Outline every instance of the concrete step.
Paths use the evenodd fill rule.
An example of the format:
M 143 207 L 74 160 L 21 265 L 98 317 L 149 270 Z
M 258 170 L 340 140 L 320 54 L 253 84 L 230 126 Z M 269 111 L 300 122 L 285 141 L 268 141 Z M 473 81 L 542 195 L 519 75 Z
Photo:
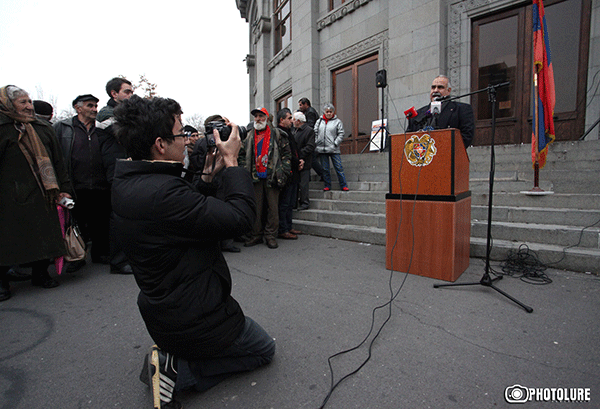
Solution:
M 497 177 L 494 177 L 493 191 L 495 195 L 499 193 L 510 192 L 519 192 L 531 190 L 534 186 L 533 180 L 501 179 Z M 472 192 L 476 193 L 478 192 L 485 193 L 489 193 L 489 178 L 484 178 L 480 179 L 472 178 L 469 182 L 469 187 Z M 554 184 L 549 181 L 539 181 L 539 187 L 545 191 L 550 192 L 554 192 Z
M 385 228 L 381 228 L 366 226 L 349 225 L 343 224 L 322 222 L 318 222 L 307 220 L 303 220 L 295 218 L 296 214 L 302 212 L 295 212 L 293 223 L 294 228 L 303 231 L 304 233 L 318 236 L 372 244 L 385 245 Z
M 383 214 L 330 210 L 324 211 L 320 209 L 310 209 L 296 212 L 293 216 L 294 220 L 301 220 L 326 223 L 335 223 L 358 226 L 368 226 L 383 229 L 385 230 L 386 226 L 385 222 L 386 218 L 385 213 Z
M 600 227 L 600 210 L 590 210 L 563 208 L 516 207 L 512 206 L 493 206 L 492 211 L 492 221 L 497 222 L 530 223 L 558 225 L 577 226 L 584 227 L 596 224 Z M 475 221 L 487 221 L 488 217 L 488 205 L 471 205 L 471 218 Z
M 519 223 L 501 222 L 493 221 L 492 224 L 491 234 L 494 239 L 521 242 L 529 242 L 542 243 L 566 247 L 571 246 L 575 246 L 586 248 L 600 249 L 600 227 L 592 227 L 586 228 L 562 225 L 558 225 L 527 223 Z M 487 221 L 480 221 L 472 220 L 471 225 L 471 237 L 487 237 Z
M 526 207 L 545 208 L 550 208 L 555 209 L 560 208 L 577 209 L 600 210 L 600 194 L 587 193 L 573 194 L 566 194 L 556 193 L 548 195 L 537 196 L 522 194 L 518 192 L 511 192 L 501 193 L 495 192 L 492 201 L 494 206 Z M 477 192 L 473 192 L 472 197 L 472 205 L 483 205 L 487 206 L 489 199 L 488 193 Z
M 596 249 L 582 248 L 578 247 L 568 248 L 561 246 L 528 242 L 517 242 L 504 240 L 494 239 L 492 243 L 492 250 L 489 258 L 496 261 L 501 261 L 506 259 L 509 253 L 518 251 L 520 246 L 526 245 L 529 250 L 534 252 L 539 260 L 548 267 L 580 272 L 600 273 L 600 250 Z M 487 238 L 475 237 L 471 237 L 470 242 L 470 257 L 485 258 L 487 253 Z
M 313 198 L 310 203 L 311 209 L 322 211 L 333 211 L 352 212 L 372 214 L 378 214 L 385 215 L 386 206 L 385 201 L 357 201 L 341 200 L 319 199 Z
M 331 190 L 327 192 L 324 192 L 321 185 L 319 189 L 309 189 L 309 199 L 324 199 L 340 201 L 358 201 L 369 202 L 373 201 L 385 203 L 385 196 L 388 190 L 363 190 L 353 189 L 349 185 L 350 191 L 344 192 L 335 187 Z

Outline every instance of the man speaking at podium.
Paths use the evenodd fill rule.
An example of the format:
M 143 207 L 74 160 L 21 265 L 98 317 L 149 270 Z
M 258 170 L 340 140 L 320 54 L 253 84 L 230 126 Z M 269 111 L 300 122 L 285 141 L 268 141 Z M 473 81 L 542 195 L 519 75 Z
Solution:
M 451 88 L 448 76 L 440 75 L 433 80 L 431 87 L 430 96 L 431 103 L 422 107 L 417 111 L 417 115 L 410 118 L 407 132 L 416 132 L 422 130 L 428 130 L 450 128 L 455 128 L 460 130 L 465 148 L 471 145 L 474 134 L 474 119 L 473 110 L 470 104 L 462 103 L 454 101 L 446 101 L 450 96 Z

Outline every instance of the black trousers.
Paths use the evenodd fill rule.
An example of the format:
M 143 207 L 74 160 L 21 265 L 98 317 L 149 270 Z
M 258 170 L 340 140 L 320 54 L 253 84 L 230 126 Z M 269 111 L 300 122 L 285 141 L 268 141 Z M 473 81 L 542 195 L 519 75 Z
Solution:
M 75 219 L 86 242 L 92 241 L 91 253 L 92 261 L 99 261 L 100 257 L 107 257 L 109 254 L 109 223 L 111 208 L 111 203 L 110 190 L 106 189 L 76 189 L 76 199 L 72 214 Z

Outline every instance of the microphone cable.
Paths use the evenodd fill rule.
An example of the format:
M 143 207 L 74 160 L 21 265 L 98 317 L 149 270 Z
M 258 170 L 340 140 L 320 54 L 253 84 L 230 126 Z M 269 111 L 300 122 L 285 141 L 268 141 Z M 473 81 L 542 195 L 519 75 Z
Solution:
M 360 343 L 353 347 L 330 356 L 328 359 L 328 364 L 330 372 L 330 388 L 319 409 L 324 409 L 333 393 L 342 382 L 359 372 L 368 362 L 371 359 L 373 346 L 385 326 L 391 320 L 393 303 L 402 289 L 407 279 L 412 263 L 415 245 L 414 238 L 414 218 L 420 179 L 422 167 L 419 167 L 417 178 L 415 195 L 411 220 L 412 246 L 407 270 L 398 289 L 394 293 L 393 284 L 394 271 L 393 260 L 393 256 L 397 245 L 403 218 L 403 211 L 402 200 L 400 207 L 400 221 L 399 219 L 395 240 L 390 253 L 391 270 L 388 283 L 390 294 L 390 299 L 385 303 L 376 307 L 372 311 L 370 328 L 366 336 Z M 384 321 L 380 326 L 368 346 L 368 356 L 357 368 L 344 376 L 334 383 L 334 370 L 332 364 L 332 360 L 337 357 L 357 350 L 366 343 L 373 332 L 375 325 L 375 315 L 377 311 L 388 306 L 388 314 Z M 401 159 L 399 173 L 400 192 L 402 192 L 401 175 L 402 166 L 404 161 Z M 428 149 L 431 142 L 430 140 L 426 148 Z M 405 139 L 406 144 L 406 132 L 404 132 Z M 390 143 L 390 156 L 392 153 Z

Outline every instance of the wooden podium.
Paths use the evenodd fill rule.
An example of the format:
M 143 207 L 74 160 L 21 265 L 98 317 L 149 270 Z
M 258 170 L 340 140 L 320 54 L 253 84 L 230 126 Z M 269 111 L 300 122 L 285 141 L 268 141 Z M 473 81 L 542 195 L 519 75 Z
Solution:
M 471 193 L 469 189 L 469 161 L 459 129 L 446 129 L 433 131 L 391 135 L 390 165 L 390 191 L 386 196 L 386 268 L 453 282 L 469 267 L 471 215 Z

